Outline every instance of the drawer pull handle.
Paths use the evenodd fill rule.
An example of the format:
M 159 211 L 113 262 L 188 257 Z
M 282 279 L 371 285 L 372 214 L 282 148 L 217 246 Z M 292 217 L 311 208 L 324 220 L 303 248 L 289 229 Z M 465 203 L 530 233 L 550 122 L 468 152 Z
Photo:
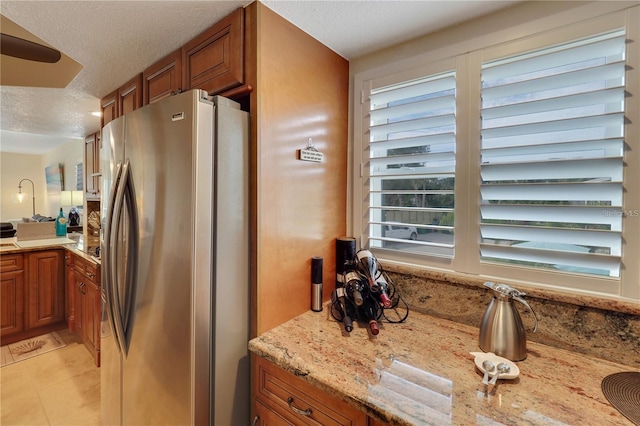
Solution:
M 294 411 L 296 413 L 305 416 L 311 416 L 313 410 L 309 409 L 303 410 L 298 408 L 293 405 L 293 397 L 289 397 L 287 400 L 290 409 Z
M 256 426 L 258 423 L 260 419 L 259 416 L 255 416 L 251 424 L 251 426 Z

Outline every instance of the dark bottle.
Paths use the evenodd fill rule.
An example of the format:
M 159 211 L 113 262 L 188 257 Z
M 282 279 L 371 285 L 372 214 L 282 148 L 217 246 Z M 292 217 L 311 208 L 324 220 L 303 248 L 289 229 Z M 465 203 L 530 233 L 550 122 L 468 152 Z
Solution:
M 360 276 L 356 271 L 351 271 L 346 274 L 346 287 L 347 297 L 354 302 L 356 306 L 361 306 L 363 303 L 363 293 L 365 289 L 366 284 L 362 281 Z
M 382 272 L 377 259 L 369 250 L 361 250 L 356 253 L 357 261 L 357 267 L 361 274 L 365 277 L 372 295 L 386 308 L 390 308 L 392 304 L 391 300 L 388 295 L 388 286 L 379 285 L 378 280 L 380 280 L 386 283 L 382 277 Z
M 345 289 L 342 287 L 338 287 L 333 291 L 331 296 L 332 300 L 332 314 L 337 321 L 342 321 L 345 331 L 350 332 L 354 329 L 352 324 L 354 315 L 352 304 L 347 299 Z
M 369 328 L 373 335 L 377 335 L 379 331 L 377 320 L 380 316 L 381 310 L 379 304 L 375 300 L 370 297 L 364 298 L 363 304 L 358 308 L 358 312 L 361 319 L 368 322 Z

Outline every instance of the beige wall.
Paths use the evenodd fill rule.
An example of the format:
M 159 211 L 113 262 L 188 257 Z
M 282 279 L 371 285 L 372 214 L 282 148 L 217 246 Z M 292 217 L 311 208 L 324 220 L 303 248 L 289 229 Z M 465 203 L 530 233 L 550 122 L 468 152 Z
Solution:
M 68 190 L 75 189 L 75 165 L 83 160 L 83 140 L 71 140 L 42 155 L 35 155 L 4 152 L 0 153 L 0 220 L 5 221 L 32 216 L 32 192 L 31 185 L 28 181 L 23 182 L 22 190 L 29 194 L 25 202 L 21 204 L 15 203 L 11 197 L 16 193 L 19 181 L 26 178 L 33 181 L 35 189 L 35 210 L 37 214 L 48 216 L 56 216 L 60 207 L 59 202 L 60 194 L 48 194 L 46 189 L 45 170 L 46 166 L 57 163 L 62 163 L 64 167 L 63 179 L 66 185 L 63 189 Z
M 18 219 L 32 216 L 32 189 L 31 185 L 28 181 L 22 182 L 22 191 L 29 194 L 22 204 L 14 203 L 12 197 L 17 191 L 19 181 L 26 178 L 32 180 L 34 184 L 36 201 L 35 209 L 37 213 L 45 214 L 45 199 L 46 189 L 44 169 L 41 155 L 35 155 L 11 153 L 4 152 L 0 154 L 0 187 L 1 191 L 0 200 L 0 219 L 5 222 L 11 219 Z
M 42 155 L 43 168 L 49 165 L 59 163 L 63 164 L 63 190 L 76 190 L 76 164 L 84 162 L 84 140 L 71 140 Z M 56 217 L 61 207 L 63 207 L 66 216 L 70 206 L 61 206 L 59 194 L 47 194 L 45 207 L 47 215 Z

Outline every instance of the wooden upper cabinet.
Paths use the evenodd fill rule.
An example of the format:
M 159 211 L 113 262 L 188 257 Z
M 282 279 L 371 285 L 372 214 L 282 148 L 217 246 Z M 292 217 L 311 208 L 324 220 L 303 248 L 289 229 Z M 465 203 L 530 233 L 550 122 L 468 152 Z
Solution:
M 84 161 L 85 195 L 89 200 L 90 198 L 99 199 L 100 195 L 100 179 L 101 175 L 100 164 L 100 155 L 101 137 L 100 133 L 96 133 L 85 137 Z
M 240 8 L 235 11 L 189 42 L 182 47 L 183 81 L 182 86 L 184 90 L 196 89 L 204 89 L 210 94 L 217 94 L 244 83 L 244 9 Z
M 155 63 L 143 71 L 143 104 L 146 105 L 181 92 L 182 76 L 182 51 L 179 49 Z
M 101 121 L 101 126 L 104 127 L 108 123 L 119 116 L 118 105 L 118 89 L 103 98 L 101 101 L 101 110 L 102 114 Z
M 118 91 L 118 105 L 119 117 L 141 107 L 143 105 L 142 92 L 143 92 L 142 85 L 142 74 L 139 74 L 120 87 Z

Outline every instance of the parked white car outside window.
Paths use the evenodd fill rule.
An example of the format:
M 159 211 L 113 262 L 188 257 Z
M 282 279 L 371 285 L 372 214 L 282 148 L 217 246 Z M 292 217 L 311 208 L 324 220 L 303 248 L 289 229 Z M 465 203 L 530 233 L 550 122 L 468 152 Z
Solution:
M 396 226 L 386 225 L 384 228 L 384 236 L 387 237 L 401 239 L 405 239 L 416 240 L 418 235 L 417 228 L 409 226 Z

